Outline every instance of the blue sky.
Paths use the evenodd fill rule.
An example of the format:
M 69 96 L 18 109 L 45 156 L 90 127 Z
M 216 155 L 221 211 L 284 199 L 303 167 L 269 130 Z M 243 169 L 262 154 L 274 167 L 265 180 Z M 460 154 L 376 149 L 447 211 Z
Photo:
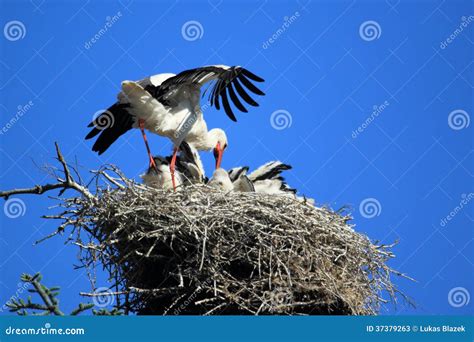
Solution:
M 0 188 L 24 187 L 49 180 L 37 165 L 54 162 L 54 141 L 58 141 L 69 161 L 77 157 L 83 174 L 107 162 L 116 164 L 130 177 L 137 177 L 147 166 L 145 150 L 139 131 L 129 132 L 100 157 L 91 152 L 91 143 L 83 140 L 93 114 L 113 103 L 122 80 L 139 79 L 151 74 L 179 71 L 208 64 L 243 65 L 266 80 L 262 87 L 267 95 L 260 99 L 260 107 L 238 115 L 238 123 L 231 122 L 223 113 L 210 109 L 205 114 L 209 126 L 226 129 L 230 143 L 222 165 L 227 168 L 239 165 L 257 166 L 276 158 L 294 166 L 286 175 L 290 184 L 304 194 L 336 209 L 344 205 L 351 205 L 356 230 L 384 243 L 399 240 L 391 266 L 415 278 L 417 282 L 394 278 L 400 289 L 415 300 L 418 307 L 413 309 L 403 304 L 385 307 L 382 314 L 472 314 L 473 303 L 463 299 L 473 294 L 473 162 L 473 62 L 473 3 L 468 1 L 195 1 L 160 2 L 124 0 L 119 2 L 105 1 L 4 1 L 0 4 L 0 24 L 4 29 L 0 41 Z M 43 196 L 21 196 L 20 215 L 9 213 L 5 205 L 0 213 L 0 300 L 2 304 L 15 293 L 20 273 L 42 271 L 46 284 L 62 286 L 61 303 L 68 312 L 81 300 L 78 292 L 91 290 L 86 274 L 73 268 L 78 251 L 59 237 L 36 246 L 31 243 L 56 229 L 54 223 L 40 218 L 55 201 Z M 153 153 L 169 154 L 171 146 L 165 139 L 153 135 L 150 139 Z M 211 169 L 212 155 L 203 155 L 207 168 Z M 98 286 L 107 285 L 102 274 Z

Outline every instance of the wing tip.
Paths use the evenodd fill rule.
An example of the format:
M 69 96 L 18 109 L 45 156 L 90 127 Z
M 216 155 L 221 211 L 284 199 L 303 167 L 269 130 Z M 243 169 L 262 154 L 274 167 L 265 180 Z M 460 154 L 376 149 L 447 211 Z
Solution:
M 243 74 L 254 81 L 259 82 L 265 82 L 265 80 L 259 76 L 253 73 L 247 69 L 242 67 L 239 67 L 242 71 Z

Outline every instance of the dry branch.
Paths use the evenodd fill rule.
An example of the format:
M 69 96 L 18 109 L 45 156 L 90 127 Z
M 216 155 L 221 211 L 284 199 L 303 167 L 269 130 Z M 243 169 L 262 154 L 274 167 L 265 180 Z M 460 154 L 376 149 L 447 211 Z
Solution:
M 65 190 L 69 189 L 73 189 L 84 195 L 86 198 L 93 199 L 94 197 L 87 188 L 83 186 L 74 180 L 71 174 L 69 167 L 66 162 L 60 150 L 59 145 L 55 143 L 57 159 L 63 167 L 64 179 L 57 177 L 57 183 L 51 183 L 43 185 L 37 185 L 33 187 L 29 188 L 24 188 L 14 189 L 6 191 L 0 191 L 0 197 L 7 199 L 12 195 L 21 194 L 35 194 L 40 195 L 48 191 L 57 189 L 61 189 L 60 194 L 61 196 Z

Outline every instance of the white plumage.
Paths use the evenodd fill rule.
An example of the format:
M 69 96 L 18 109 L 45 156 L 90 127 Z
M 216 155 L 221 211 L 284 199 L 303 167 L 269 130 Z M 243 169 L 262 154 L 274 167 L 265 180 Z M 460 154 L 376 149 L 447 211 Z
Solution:
M 145 134 L 145 130 L 170 138 L 175 147 L 170 165 L 172 177 L 174 173 L 174 168 L 177 150 L 182 141 L 186 141 L 199 150 L 214 150 L 214 155 L 216 159 L 216 168 L 220 167 L 223 153 L 228 144 L 225 132 L 218 128 L 208 130 L 200 104 L 201 97 L 208 91 L 209 97 L 209 104 L 219 110 L 221 105 L 230 120 L 237 121 L 229 101 L 240 111 L 247 112 L 247 108 L 243 105 L 242 101 L 252 106 L 259 106 L 250 96 L 248 92 L 260 95 L 265 94 L 250 81 L 263 82 L 263 80 L 246 69 L 238 66 L 231 67 L 219 65 L 198 68 L 184 71 L 176 75 L 167 73 L 152 76 L 139 81 L 122 81 L 122 90 L 118 95 L 118 101 L 88 125 L 92 128 L 85 139 L 89 139 L 99 135 L 93 146 L 93 150 L 101 154 L 119 137 L 132 128 L 140 128 L 146 145 L 151 166 L 155 165 Z M 202 85 L 211 84 L 206 90 L 202 91 Z M 113 123 L 104 126 L 103 122 Z
M 228 192 L 229 191 L 234 191 L 234 187 L 232 183 L 226 170 L 222 169 L 223 168 L 219 168 L 214 171 L 212 178 L 209 180 L 208 185 L 211 187 L 224 191 Z
M 314 205 L 314 200 L 296 196 L 296 190 L 291 188 L 285 181 L 281 174 L 283 171 L 291 169 L 291 166 L 278 161 L 272 161 L 263 165 L 251 173 L 247 174 L 249 167 L 239 167 L 231 169 L 228 172 L 223 169 L 214 170 L 214 174 L 208 184 L 224 191 L 249 192 L 253 192 L 271 195 L 288 197 L 297 199 Z

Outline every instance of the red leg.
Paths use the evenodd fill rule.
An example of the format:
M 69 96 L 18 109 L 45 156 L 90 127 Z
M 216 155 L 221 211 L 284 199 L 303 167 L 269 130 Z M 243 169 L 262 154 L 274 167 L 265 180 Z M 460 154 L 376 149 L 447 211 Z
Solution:
M 175 167 L 177 155 L 178 149 L 177 147 L 174 147 L 173 154 L 170 165 L 170 174 L 171 172 L 172 183 L 174 191 L 176 191 L 175 174 Z
M 149 167 L 154 167 L 157 172 L 158 172 L 158 170 L 153 158 L 148 142 L 146 134 L 144 128 L 144 121 L 143 119 L 139 119 L 139 125 L 142 135 L 144 141 L 146 146 L 147 151 L 149 158 Z

